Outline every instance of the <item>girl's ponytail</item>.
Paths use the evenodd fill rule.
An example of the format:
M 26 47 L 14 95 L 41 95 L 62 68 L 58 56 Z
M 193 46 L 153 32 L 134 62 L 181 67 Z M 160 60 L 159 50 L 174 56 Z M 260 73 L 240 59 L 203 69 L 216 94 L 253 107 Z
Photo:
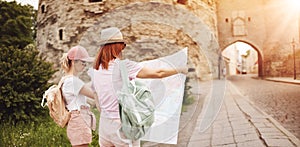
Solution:
M 72 63 L 70 59 L 68 59 L 67 53 L 64 53 L 61 59 L 60 64 L 61 62 L 61 68 L 65 71 L 63 72 L 67 72 L 66 73 L 70 71 L 71 66 L 71 62 Z

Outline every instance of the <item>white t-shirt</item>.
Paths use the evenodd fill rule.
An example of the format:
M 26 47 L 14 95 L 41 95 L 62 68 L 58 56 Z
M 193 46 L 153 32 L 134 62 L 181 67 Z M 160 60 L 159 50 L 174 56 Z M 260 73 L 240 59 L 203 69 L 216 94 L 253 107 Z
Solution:
M 71 76 L 67 78 L 66 78 L 63 84 L 62 89 L 63 96 L 65 97 L 66 101 L 66 106 L 69 111 L 76 110 L 80 110 L 80 106 L 82 105 L 89 106 L 87 103 L 86 98 L 84 95 L 79 94 L 79 93 L 81 89 L 84 85 L 85 84 L 82 80 L 75 76 Z

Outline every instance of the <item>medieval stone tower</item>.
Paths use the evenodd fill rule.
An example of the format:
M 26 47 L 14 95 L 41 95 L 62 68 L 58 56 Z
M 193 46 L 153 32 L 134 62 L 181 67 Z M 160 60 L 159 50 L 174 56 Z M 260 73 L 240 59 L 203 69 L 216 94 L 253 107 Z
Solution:
M 291 47 L 291 41 L 299 42 L 299 11 L 292 16 L 291 8 L 287 1 L 277 0 L 221 0 L 217 1 L 213 0 L 107 0 L 40 0 L 39 4 L 38 17 L 37 46 L 41 53 L 48 60 L 54 63 L 56 68 L 59 66 L 59 60 L 63 53 L 68 51 L 69 48 L 79 44 L 87 48 L 91 55 L 95 55 L 99 47 L 98 42 L 100 35 L 100 31 L 105 28 L 113 26 L 120 28 L 127 42 L 126 53 L 125 57 L 137 61 L 156 58 L 168 55 L 177 51 L 185 47 L 189 48 L 188 62 L 189 66 L 195 68 L 195 76 L 200 79 L 204 80 L 218 77 L 221 66 L 224 66 L 221 55 L 222 51 L 228 46 L 236 42 L 243 42 L 249 44 L 257 51 L 259 68 L 258 75 L 262 77 L 267 76 L 282 76 L 292 74 L 292 69 L 284 64 L 290 65 Z M 59 72 L 55 75 L 60 76 Z
M 44 56 L 58 67 L 59 60 L 63 53 L 68 51 L 69 48 L 79 44 L 87 48 L 91 55 L 95 55 L 99 47 L 97 43 L 99 39 L 101 30 L 108 27 L 113 26 L 120 28 L 127 42 L 126 53 L 125 57 L 137 61 L 156 58 L 169 55 L 185 47 L 189 47 L 189 66 L 195 68 L 196 76 L 201 79 L 206 79 L 211 78 L 217 69 L 218 53 L 216 6 L 214 0 L 150 0 L 75 0 L 62 1 L 58 0 L 40 0 L 38 14 L 38 20 L 37 45 L 43 56 Z

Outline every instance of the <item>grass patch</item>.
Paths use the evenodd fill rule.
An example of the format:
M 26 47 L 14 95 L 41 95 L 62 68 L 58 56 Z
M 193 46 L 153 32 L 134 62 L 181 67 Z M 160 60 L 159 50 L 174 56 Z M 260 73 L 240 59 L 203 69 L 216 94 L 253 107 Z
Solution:
M 193 96 L 189 95 L 190 96 L 184 97 L 182 105 L 182 112 L 187 112 L 187 107 L 192 104 L 195 102 L 193 101 L 195 101 Z
M 187 112 L 187 109 L 188 105 L 189 105 L 193 104 L 195 100 L 191 93 L 190 89 L 193 88 L 187 84 L 190 80 L 190 79 L 191 78 L 187 77 L 185 82 L 184 97 L 183 95 L 182 107 L 181 112 Z
M 24 123 L 21 122 L 14 125 L 10 123 L 1 123 L 0 130 L 0 146 L 13 147 L 23 147 L 27 146 L 34 147 L 40 147 L 44 146 L 51 147 L 71 147 L 71 145 L 67 137 L 66 130 L 66 128 L 61 128 L 57 125 L 54 122 L 49 116 L 44 117 L 46 118 L 40 118 L 40 121 L 36 122 Z M 98 142 L 98 129 L 95 131 L 93 131 L 93 142 L 88 146 L 93 147 L 99 147 Z M 98 119 L 99 121 L 99 113 L 98 111 L 93 109 L 92 111 L 93 111 Z

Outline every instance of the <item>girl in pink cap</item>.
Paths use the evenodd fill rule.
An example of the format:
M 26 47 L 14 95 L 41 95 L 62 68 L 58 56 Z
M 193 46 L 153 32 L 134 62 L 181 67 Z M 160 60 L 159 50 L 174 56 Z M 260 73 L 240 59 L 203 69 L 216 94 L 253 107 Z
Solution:
M 77 76 L 83 71 L 86 66 L 86 62 L 91 62 L 94 60 L 89 55 L 85 48 L 79 46 L 75 46 L 70 49 L 66 55 L 65 53 L 61 60 L 61 66 L 65 73 L 64 82 L 62 88 L 62 93 L 65 99 L 67 108 L 71 113 L 71 117 L 68 123 L 67 128 L 67 135 L 73 147 L 88 147 L 88 145 L 92 140 L 92 133 L 91 128 L 94 124 L 95 127 L 95 120 L 94 114 L 90 112 L 86 97 L 95 98 L 93 91 Z
M 112 27 L 101 31 L 101 38 L 100 43 L 101 47 L 95 60 L 94 68 L 92 78 L 93 87 L 96 92 L 100 107 L 101 111 L 100 119 L 99 136 L 99 143 L 101 147 L 110 147 L 115 146 L 119 147 L 124 146 L 128 146 L 128 143 L 126 143 L 120 139 L 126 137 L 122 134 L 121 138 L 118 137 L 117 133 L 121 126 L 118 102 L 116 92 L 122 88 L 122 82 L 121 75 L 119 71 L 119 62 L 121 58 L 121 53 L 126 46 L 122 34 L 118 28 Z M 179 69 L 152 69 L 144 67 L 133 61 L 125 60 L 125 65 L 128 70 L 128 79 L 141 78 L 161 78 L 170 76 L 175 74 L 182 73 L 187 73 L 187 66 Z M 132 146 L 140 146 L 139 141 L 134 141 Z

